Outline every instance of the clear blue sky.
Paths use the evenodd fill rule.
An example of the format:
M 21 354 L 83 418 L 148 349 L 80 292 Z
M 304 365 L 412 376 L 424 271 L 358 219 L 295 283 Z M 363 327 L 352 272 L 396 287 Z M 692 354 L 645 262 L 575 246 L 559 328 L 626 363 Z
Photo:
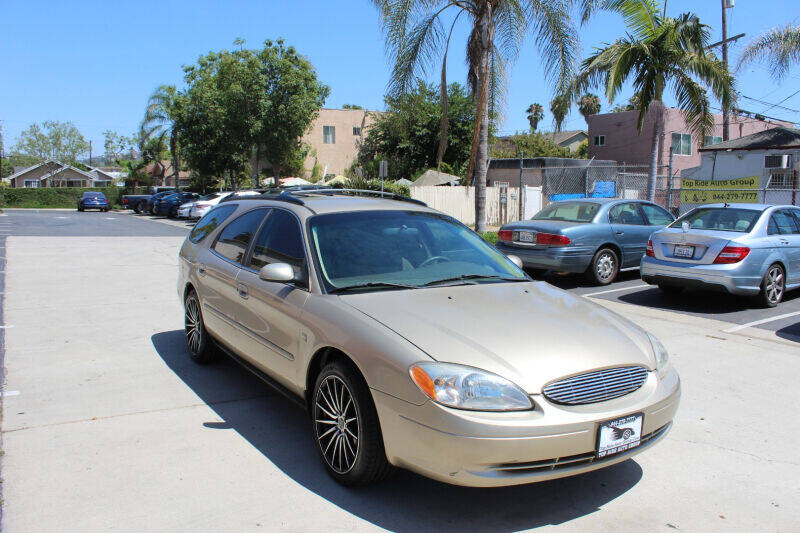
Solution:
M 207 51 L 231 48 L 234 38 L 243 37 L 249 46 L 258 47 L 265 39 L 282 37 L 310 59 L 322 80 L 332 88 L 325 107 L 339 107 L 350 102 L 372 109 L 383 109 L 383 97 L 390 70 L 386 57 L 376 11 L 369 0 L 165 0 L 128 3 L 93 0 L 64 1 L 4 0 L 0 3 L 0 119 L 7 148 L 29 124 L 46 120 L 72 121 L 93 144 L 96 155 L 102 152 L 102 131 L 110 129 L 129 136 L 135 131 L 149 93 L 161 83 L 182 84 L 181 65 L 191 63 Z M 511 74 L 504 121 L 499 128 L 505 133 L 528 128 L 524 108 L 537 101 L 547 109 L 553 93 L 544 79 L 533 40 L 528 40 Z M 729 35 L 746 32 L 745 41 L 771 27 L 800 19 L 800 3 L 796 0 L 736 0 L 736 7 L 729 11 Z M 739 89 L 745 95 L 775 104 L 800 89 L 800 69 L 795 69 L 781 85 L 771 82 L 764 68 L 756 66 L 739 75 Z M 612 41 L 624 32 L 620 17 L 604 14 L 580 29 L 584 56 L 600 43 Z M 720 37 L 720 0 L 668 0 L 668 15 L 694 10 L 712 29 L 713 38 Z M 450 80 L 464 82 L 463 52 L 467 29 L 462 26 L 454 37 L 448 68 Z M 800 112 L 773 107 L 766 114 L 800 123 Z M 583 119 L 574 107 L 564 126 L 569 129 L 586 127 Z M 769 106 L 742 99 L 740 107 L 762 113 Z M 800 110 L 800 93 L 780 104 L 793 110 Z M 547 110 L 543 128 L 550 129 L 552 118 Z M 737 59 L 741 43 L 731 49 L 731 58 Z M 431 70 L 435 81 L 438 69 Z

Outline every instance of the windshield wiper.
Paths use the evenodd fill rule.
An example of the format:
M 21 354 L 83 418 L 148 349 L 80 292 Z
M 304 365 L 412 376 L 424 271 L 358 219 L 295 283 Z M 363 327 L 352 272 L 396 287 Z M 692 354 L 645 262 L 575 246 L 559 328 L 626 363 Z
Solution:
M 367 282 L 369 283 L 358 284 L 334 288 L 327 292 L 333 293 L 353 291 L 361 289 L 368 289 L 372 288 L 377 289 L 415 289 L 420 288 L 417 286 L 397 283 L 383 282 Z
M 498 275 L 484 274 L 465 274 L 459 276 L 435 280 L 423 284 L 423 286 L 430 286 L 443 283 L 474 280 L 479 279 L 493 279 L 505 281 L 529 281 L 525 278 L 515 278 L 503 277 Z

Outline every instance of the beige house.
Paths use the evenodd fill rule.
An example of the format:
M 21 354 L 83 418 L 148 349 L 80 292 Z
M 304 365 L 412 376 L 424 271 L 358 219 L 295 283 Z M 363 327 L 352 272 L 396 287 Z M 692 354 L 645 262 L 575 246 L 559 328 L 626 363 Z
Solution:
M 565 130 L 567 131 L 545 133 L 544 135 L 552 140 L 557 145 L 564 148 L 567 148 L 571 153 L 576 151 L 582 142 L 588 140 L 588 136 L 587 132 L 580 130 Z
M 311 176 L 315 163 L 321 167 L 325 175 L 341 175 L 353 163 L 357 156 L 359 147 L 364 138 L 367 129 L 374 121 L 373 116 L 376 112 L 366 110 L 346 109 L 321 109 L 309 132 L 303 137 L 303 141 L 309 144 L 312 149 L 304 164 L 305 177 Z
M 95 168 L 90 171 L 84 171 L 69 165 L 53 160 L 47 160 L 41 163 L 23 169 L 6 178 L 11 188 L 67 187 L 101 187 L 113 184 L 112 177 Z
M 162 160 L 148 164 L 145 170 L 153 181 L 153 186 L 178 187 L 188 187 L 191 183 L 191 177 L 189 171 L 179 169 L 177 176 L 172 164 L 172 160 Z

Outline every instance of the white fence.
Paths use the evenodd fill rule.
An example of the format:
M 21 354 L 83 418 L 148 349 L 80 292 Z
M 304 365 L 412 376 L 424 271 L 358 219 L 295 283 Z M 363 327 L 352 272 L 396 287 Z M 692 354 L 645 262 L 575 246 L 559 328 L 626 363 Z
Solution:
M 428 206 L 450 215 L 459 220 L 466 225 L 475 225 L 475 204 L 474 187 L 454 186 L 420 186 L 410 188 L 411 197 L 425 202 Z M 487 225 L 496 227 L 508 222 L 519 220 L 519 188 L 509 187 L 486 187 L 486 211 Z M 537 212 L 541 207 L 541 188 L 526 187 L 526 215 Z

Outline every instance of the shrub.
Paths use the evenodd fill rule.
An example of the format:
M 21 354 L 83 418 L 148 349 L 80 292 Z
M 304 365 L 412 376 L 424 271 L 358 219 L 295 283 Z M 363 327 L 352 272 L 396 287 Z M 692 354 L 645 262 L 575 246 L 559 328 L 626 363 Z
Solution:
M 111 205 L 119 205 L 121 196 L 125 194 L 133 194 L 133 192 L 127 191 L 122 187 L 111 186 L 99 188 L 69 188 L 65 187 L 49 188 L 0 188 L 0 207 L 39 208 L 76 208 L 78 200 L 84 192 L 89 191 L 103 192 Z M 146 192 L 137 192 L 137 194 L 146 194 Z
M 334 188 L 339 188 L 381 191 L 381 179 L 363 179 L 354 176 L 349 178 L 345 183 L 336 183 L 331 186 Z M 389 192 L 405 196 L 410 196 L 410 188 L 406 185 L 399 185 L 392 181 L 386 180 L 383 184 L 383 191 Z
M 498 240 L 498 236 L 497 232 L 489 231 L 480 234 L 482 238 L 491 244 L 496 244 Z

